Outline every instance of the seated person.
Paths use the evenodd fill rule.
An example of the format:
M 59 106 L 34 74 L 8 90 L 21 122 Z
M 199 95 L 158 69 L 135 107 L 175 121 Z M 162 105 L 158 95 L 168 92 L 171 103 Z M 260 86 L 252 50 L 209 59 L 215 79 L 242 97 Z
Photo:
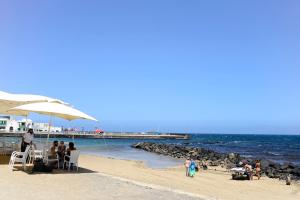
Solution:
M 63 159 L 64 156 L 66 151 L 66 147 L 64 143 L 64 141 L 60 141 L 60 143 L 58 147 L 57 153 L 59 157 L 60 160 Z
M 65 153 L 66 153 L 66 144 L 65 146 L 64 141 L 60 141 L 60 142 L 58 146 L 57 153 L 59 161 L 59 166 L 61 167 L 63 165 Z
M 58 145 L 58 141 L 54 141 L 50 149 L 50 151 L 47 151 L 47 155 L 48 159 L 47 165 L 52 168 L 55 166 L 57 167 L 57 153 L 56 153 Z
M 202 165 L 203 170 L 207 170 L 208 169 L 208 165 L 206 161 L 204 161 L 203 160 Z
M 50 151 L 49 158 L 54 159 L 56 158 L 56 152 L 58 145 L 58 141 L 54 141 L 52 147 L 51 145 Z
M 70 141 L 69 146 L 67 150 L 66 156 L 67 155 L 66 157 L 65 155 L 65 160 L 69 161 L 70 158 L 67 156 L 70 156 L 71 152 L 72 151 L 77 149 L 74 147 L 74 143 L 72 141 L 71 143 Z

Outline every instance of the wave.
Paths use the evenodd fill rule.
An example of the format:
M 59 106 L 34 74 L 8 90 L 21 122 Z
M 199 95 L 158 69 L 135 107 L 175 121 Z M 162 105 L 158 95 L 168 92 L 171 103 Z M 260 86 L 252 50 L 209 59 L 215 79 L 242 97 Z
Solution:
M 283 155 L 282 154 L 275 152 L 267 151 L 269 152 L 266 152 L 268 155 L 279 156 Z

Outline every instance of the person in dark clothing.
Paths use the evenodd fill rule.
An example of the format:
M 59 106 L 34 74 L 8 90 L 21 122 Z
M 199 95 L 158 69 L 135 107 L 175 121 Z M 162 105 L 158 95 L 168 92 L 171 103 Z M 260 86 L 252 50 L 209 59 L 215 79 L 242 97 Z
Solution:
M 23 135 L 22 139 L 21 148 L 21 152 L 25 152 L 25 150 L 28 145 L 32 145 L 32 142 L 34 138 L 34 133 L 32 128 L 31 128 Z
M 74 147 L 74 143 L 72 142 L 70 142 L 69 145 L 69 147 L 68 147 L 66 155 L 70 156 L 71 152 L 72 151 L 77 149 Z M 65 157 L 65 160 L 69 161 L 70 158 L 69 157 Z

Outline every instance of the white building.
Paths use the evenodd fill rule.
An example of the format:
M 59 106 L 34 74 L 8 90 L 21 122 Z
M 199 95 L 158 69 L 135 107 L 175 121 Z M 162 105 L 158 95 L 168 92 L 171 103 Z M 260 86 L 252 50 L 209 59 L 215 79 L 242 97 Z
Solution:
M 19 123 L 15 120 L 13 119 L 9 116 L 1 116 L 0 119 L 0 131 L 3 132 L 11 132 L 18 131 L 19 127 Z
M 0 131 L 3 132 L 23 132 L 27 130 L 27 128 L 33 128 L 34 130 L 34 132 L 48 132 L 49 128 L 49 123 L 36 123 L 34 122 L 30 119 L 26 119 L 18 120 L 18 121 L 9 116 L 0 116 Z M 57 127 L 51 126 L 50 128 L 50 132 L 61 132 L 62 130 L 62 128 L 61 127 Z
M 23 119 L 18 121 L 17 122 L 19 127 L 18 127 L 17 131 L 19 131 L 23 132 L 27 130 L 27 128 L 32 128 L 33 126 L 33 121 L 30 119 Z
M 33 123 L 33 128 L 35 132 L 48 132 L 49 128 L 49 123 Z M 61 129 L 63 128 L 59 127 L 50 126 L 50 132 L 60 132 L 63 130 Z

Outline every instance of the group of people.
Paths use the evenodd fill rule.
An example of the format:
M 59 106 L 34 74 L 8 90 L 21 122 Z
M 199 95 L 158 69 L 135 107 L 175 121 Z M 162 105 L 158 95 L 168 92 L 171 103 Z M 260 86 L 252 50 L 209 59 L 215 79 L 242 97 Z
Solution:
M 259 180 L 261 176 L 261 164 L 259 160 L 256 160 L 254 168 L 255 168 L 255 171 L 254 171 L 252 166 L 246 162 L 242 163 L 241 164 L 245 170 L 245 174 L 249 177 L 249 180 L 253 180 L 253 175 L 255 174 Z M 187 158 L 184 164 L 185 166 L 186 172 L 186 176 L 189 177 L 194 177 L 194 176 L 196 172 L 197 170 L 198 172 L 199 166 L 197 163 L 197 162 L 190 158 Z M 204 170 L 207 169 L 207 165 L 205 162 L 201 164 Z
M 187 158 L 184 164 L 186 169 L 186 176 L 189 177 L 194 177 L 196 173 L 197 170 L 198 172 L 198 166 L 196 162 L 192 159 L 191 158 Z
M 73 142 L 69 142 L 68 147 L 67 149 L 64 141 L 59 141 L 61 142 L 55 141 L 54 141 L 48 152 L 48 159 L 56 159 L 58 156 L 59 163 L 64 162 L 64 160 L 65 160 L 69 161 L 69 157 L 71 153 L 71 151 L 76 150 L 75 146 Z M 22 139 L 21 148 L 21 152 L 25 152 L 27 146 L 29 145 L 33 145 L 34 133 L 32 128 L 29 128 L 27 132 L 23 135 Z
M 252 166 L 251 165 L 247 163 L 243 163 L 245 169 L 245 173 L 248 175 L 249 179 L 249 180 L 253 180 L 254 171 Z M 260 179 L 261 175 L 261 164 L 259 160 L 256 160 L 255 165 L 255 174 L 258 178 L 258 180 Z
M 58 142 L 57 140 L 54 140 L 49 152 L 48 157 L 50 159 L 54 159 L 58 157 L 59 162 L 64 162 L 64 160 L 65 160 L 69 161 L 69 157 L 72 151 L 76 150 L 75 146 L 73 142 L 69 142 L 68 147 L 67 149 L 66 146 L 63 141 Z M 67 156 L 65 156 L 66 154 Z

